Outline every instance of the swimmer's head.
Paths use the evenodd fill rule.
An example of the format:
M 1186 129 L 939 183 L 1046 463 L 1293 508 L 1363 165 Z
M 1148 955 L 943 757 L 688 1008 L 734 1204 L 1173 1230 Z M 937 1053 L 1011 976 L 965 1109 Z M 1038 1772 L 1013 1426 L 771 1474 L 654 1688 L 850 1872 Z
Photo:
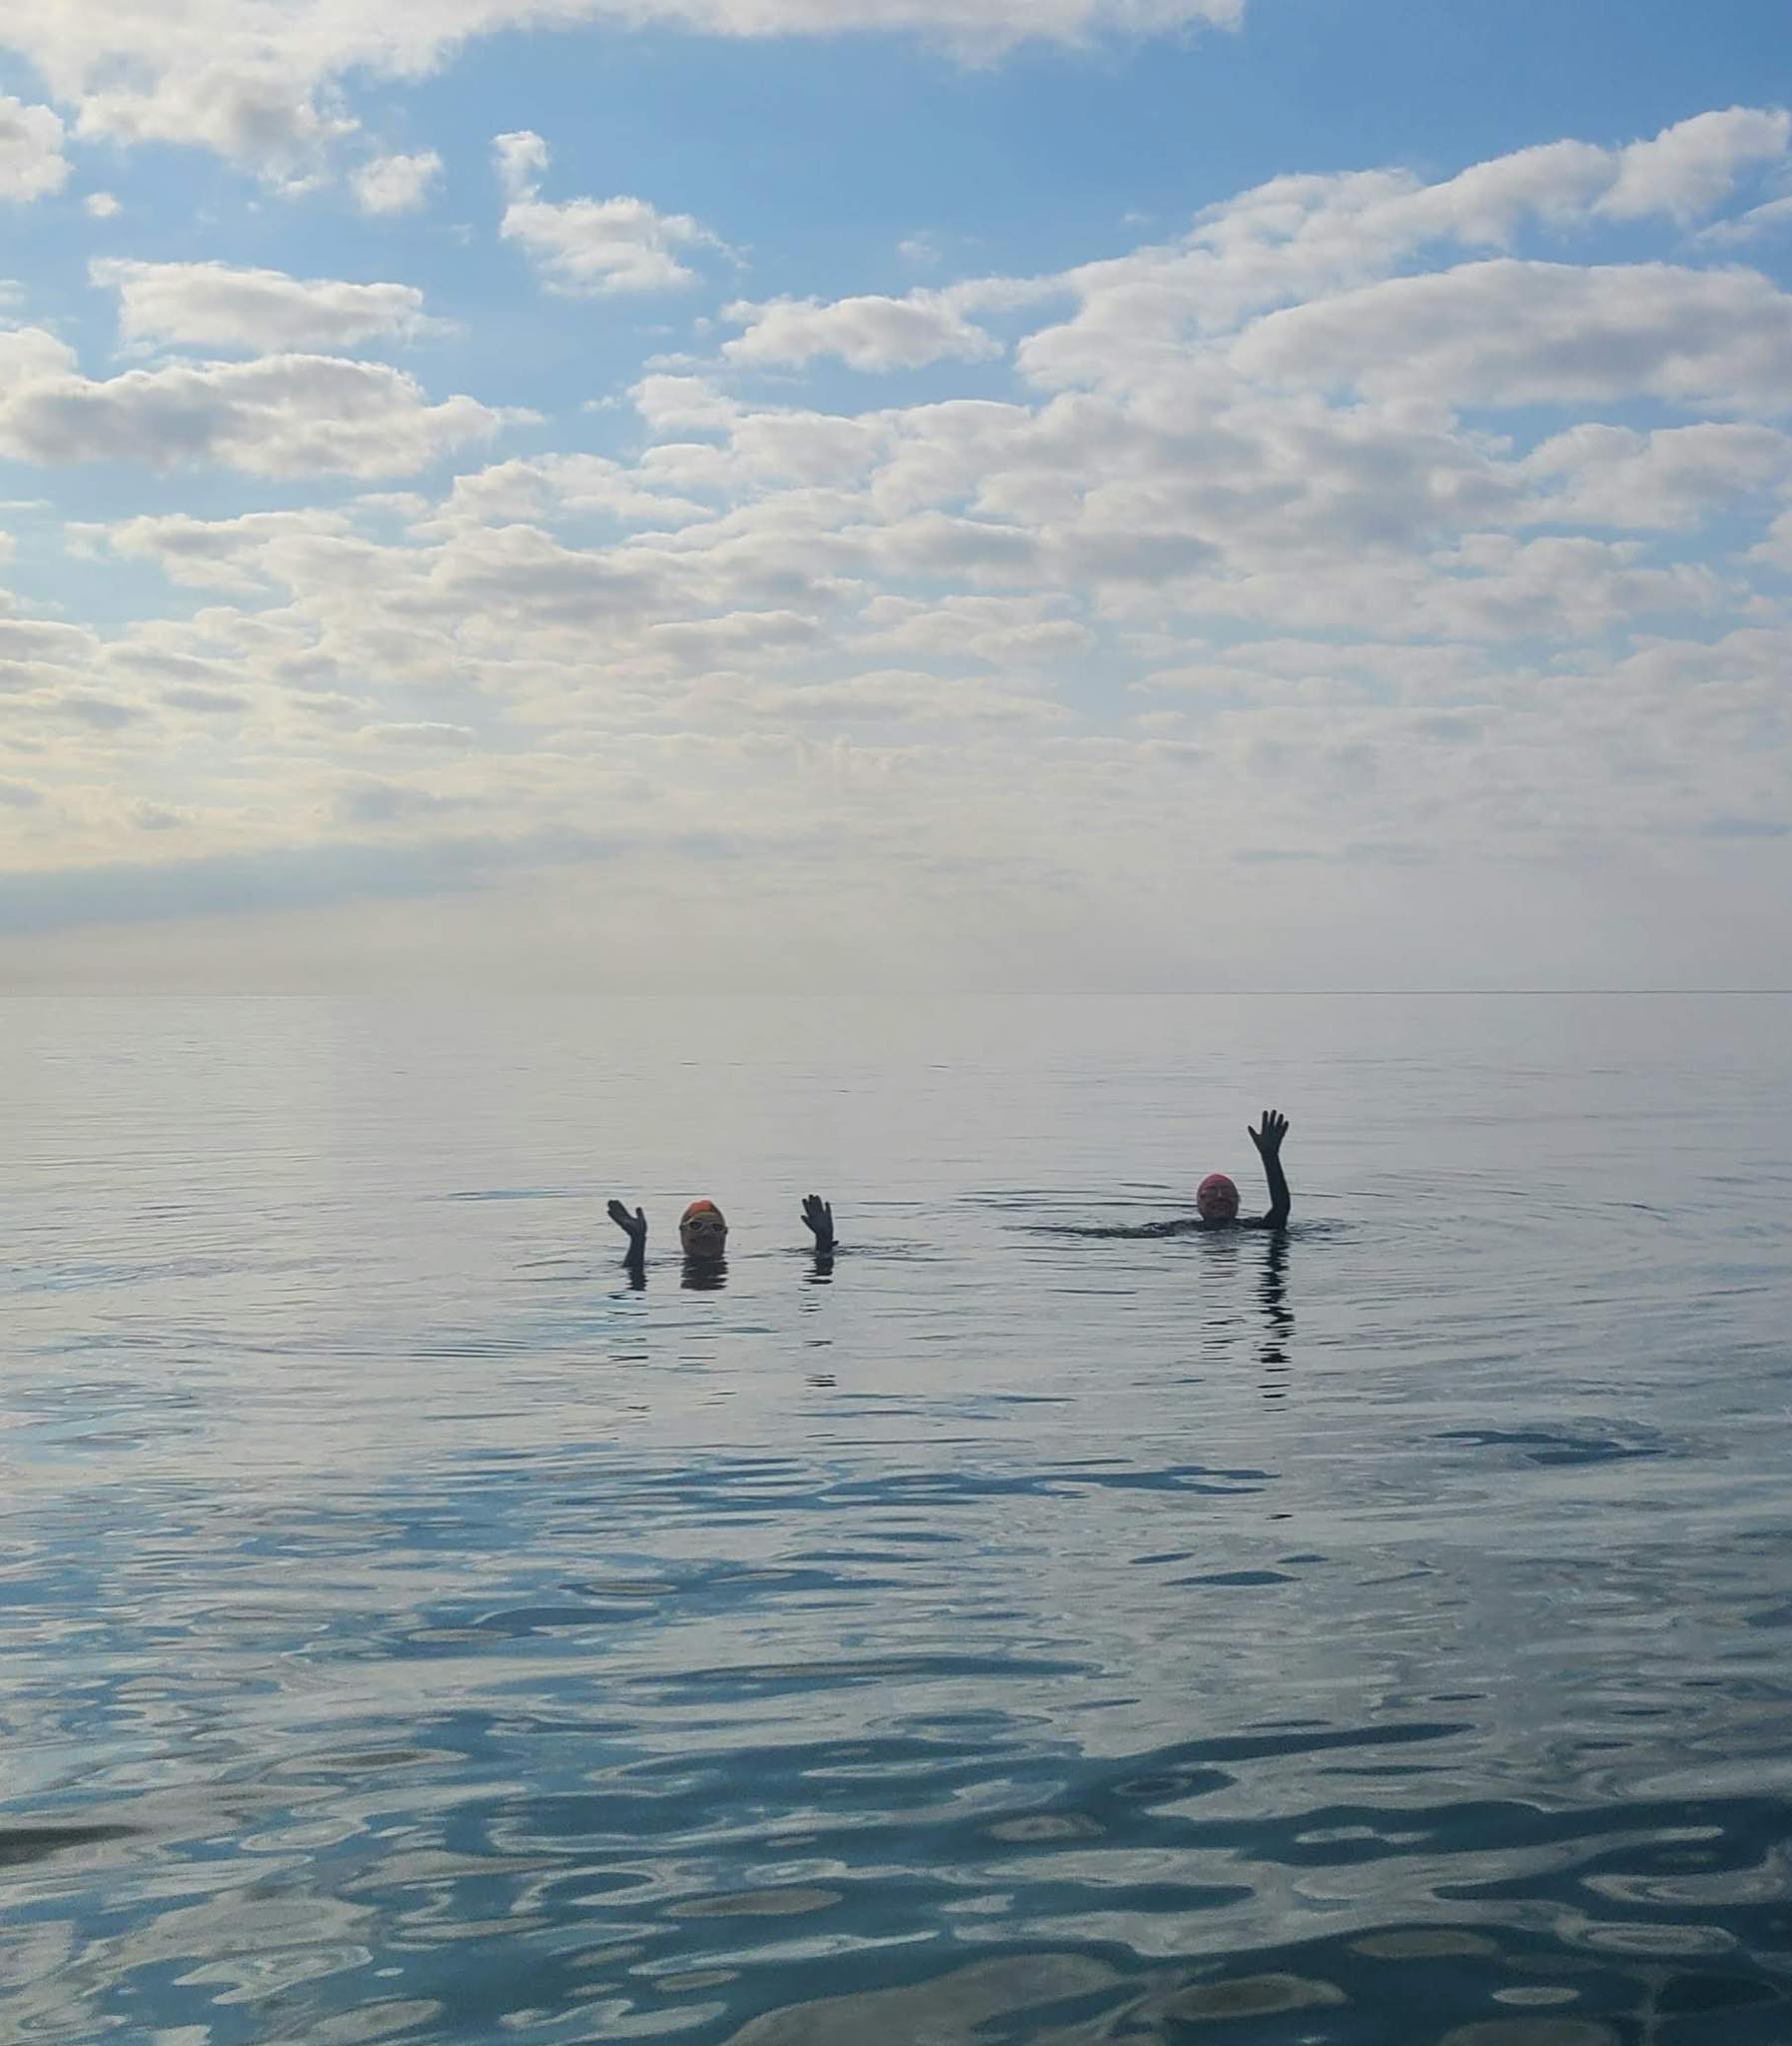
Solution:
M 1238 1187 L 1230 1177 L 1222 1173 L 1212 1173 L 1202 1181 L 1197 1191 L 1197 1208 L 1202 1219 L 1210 1223 L 1236 1220 L 1239 1212 L 1240 1196 Z
M 687 1258 L 699 1260 L 719 1260 L 725 1253 L 727 1226 L 721 1212 L 711 1200 L 699 1199 L 690 1203 L 680 1218 L 679 1229 L 681 1246 Z

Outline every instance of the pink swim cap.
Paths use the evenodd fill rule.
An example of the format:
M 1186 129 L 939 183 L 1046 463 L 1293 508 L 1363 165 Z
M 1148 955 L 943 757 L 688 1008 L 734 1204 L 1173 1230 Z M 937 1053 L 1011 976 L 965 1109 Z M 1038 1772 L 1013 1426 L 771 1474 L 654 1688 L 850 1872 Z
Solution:
M 1236 1218 L 1240 1204 L 1240 1194 L 1235 1182 L 1226 1174 L 1217 1172 L 1207 1176 L 1201 1183 L 1197 1191 L 1197 1208 L 1204 1220 Z
M 1224 1193 L 1231 1196 L 1235 1201 L 1239 1198 L 1239 1191 L 1235 1182 L 1227 1174 L 1216 1172 L 1207 1176 L 1200 1184 L 1197 1194 L 1198 1201 L 1211 1193 Z

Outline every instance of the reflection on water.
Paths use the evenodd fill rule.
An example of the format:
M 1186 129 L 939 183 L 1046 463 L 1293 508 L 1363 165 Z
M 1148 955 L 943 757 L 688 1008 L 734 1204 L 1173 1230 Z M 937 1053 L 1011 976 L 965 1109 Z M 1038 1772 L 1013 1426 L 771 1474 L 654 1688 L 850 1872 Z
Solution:
M 785 1018 L 743 1009 L 732 1068 L 683 1059 L 717 1040 L 710 1012 L 612 1021 L 577 1003 L 439 1014 L 402 1004 L 0 1004 L 0 1102 L 11 1133 L 0 1509 L 0 2034 L 45 2041 L 588 2040 L 1421 2042 L 1421 2046 L 1763 2046 L 1792 2037 L 1792 1644 L 1785 1004 L 1288 1004 L 1236 1018 L 1205 1000 L 1200 1024 L 1252 1054 L 1191 1051 L 1190 1007 L 856 1012 L 791 1056 Z M 1260 1098 L 1289 1106 L 1296 1224 L 1285 1237 L 1063 1234 L 1186 1212 L 1189 1186 Z M 724 1188 L 735 1224 L 726 1274 L 658 1263 L 633 1287 L 602 1212 L 609 1185 Z M 808 1253 L 792 1187 L 830 1186 L 846 1243 L 837 1265 Z
M 1260 1290 L 1263 1318 L 1263 1332 L 1258 1357 L 1263 1372 L 1262 1391 L 1266 1402 L 1286 1399 L 1295 1319 L 1288 1301 L 1288 1247 L 1286 1237 L 1276 1234 L 1267 1245 Z

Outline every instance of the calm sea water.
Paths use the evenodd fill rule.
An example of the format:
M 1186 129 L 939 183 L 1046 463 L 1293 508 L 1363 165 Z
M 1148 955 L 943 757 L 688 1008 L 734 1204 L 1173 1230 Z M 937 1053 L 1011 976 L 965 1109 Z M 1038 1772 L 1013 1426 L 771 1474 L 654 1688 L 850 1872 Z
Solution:
M 745 2046 L 1044 2040 L 1741 2046 L 1792 2039 L 1792 1001 L 1565 997 L 801 1005 L 0 1002 L 4 1345 L 0 1366 L 0 2037 L 75 2042 L 739 2040 Z M 1292 1116 L 1290 1239 L 1121 1241 L 1052 1230 L 1180 1214 L 1212 1166 L 1258 1185 L 1245 1124 L 1267 1102 Z M 672 1224 L 697 1192 L 728 1209 L 734 1250 L 720 1290 L 683 1287 Z M 643 1202 L 655 1233 L 645 1289 L 628 1286 L 604 1199 Z M 828 1276 L 803 1255 L 798 1198 L 830 1194 L 847 1247 Z

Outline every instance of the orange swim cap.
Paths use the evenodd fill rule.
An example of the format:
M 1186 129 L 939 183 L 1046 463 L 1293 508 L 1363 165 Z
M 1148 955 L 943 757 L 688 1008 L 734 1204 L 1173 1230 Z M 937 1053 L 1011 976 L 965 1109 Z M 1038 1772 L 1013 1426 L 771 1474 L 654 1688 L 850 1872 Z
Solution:
M 715 1203 L 707 1198 L 698 1198 L 689 1204 L 680 1218 L 680 1227 L 698 1215 L 706 1213 L 715 1215 L 720 1219 L 720 1212 Z

